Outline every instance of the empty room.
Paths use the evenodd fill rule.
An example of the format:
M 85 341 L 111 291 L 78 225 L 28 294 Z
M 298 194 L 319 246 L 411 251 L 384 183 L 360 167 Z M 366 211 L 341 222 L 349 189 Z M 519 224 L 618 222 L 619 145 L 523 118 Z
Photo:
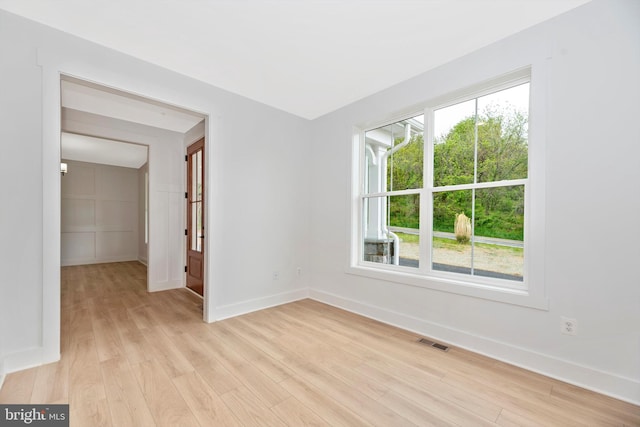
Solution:
M 640 426 L 640 281 L 633 270 L 640 259 L 640 132 L 634 123 L 640 115 L 640 2 L 633 0 L 163 1 L 108 2 L 0 0 L 0 156 L 3 160 L 0 229 L 0 425 L 145 426 L 457 425 L 548 426 Z

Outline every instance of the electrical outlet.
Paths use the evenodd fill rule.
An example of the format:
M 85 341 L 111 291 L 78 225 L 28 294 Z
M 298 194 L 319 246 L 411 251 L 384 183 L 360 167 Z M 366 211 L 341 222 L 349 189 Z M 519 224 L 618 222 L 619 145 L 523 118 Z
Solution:
M 577 335 L 578 324 L 576 319 L 565 317 L 561 317 L 561 331 L 563 334 L 572 335 Z
M 297 267 L 296 272 L 297 276 L 301 276 L 301 267 Z
M 279 278 L 279 273 L 278 271 L 274 271 L 272 275 L 272 279 L 274 280 L 278 280 Z

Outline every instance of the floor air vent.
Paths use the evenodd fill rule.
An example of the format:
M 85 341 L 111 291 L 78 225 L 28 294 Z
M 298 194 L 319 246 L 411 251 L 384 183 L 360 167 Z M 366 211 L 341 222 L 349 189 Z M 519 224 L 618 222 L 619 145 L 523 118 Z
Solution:
M 447 351 L 449 350 L 449 347 L 439 343 L 434 342 L 425 338 L 422 338 L 418 340 L 418 342 L 435 348 L 446 352 Z

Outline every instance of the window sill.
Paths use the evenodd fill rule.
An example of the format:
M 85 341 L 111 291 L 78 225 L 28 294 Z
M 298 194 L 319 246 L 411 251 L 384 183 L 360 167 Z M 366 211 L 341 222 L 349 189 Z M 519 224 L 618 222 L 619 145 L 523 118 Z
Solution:
M 530 291 L 504 288 L 481 284 L 476 284 L 448 278 L 416 274 L 406 271 L 394 271 L 358 265 L 346 267 L 346 273 L 399 284 L 418 287 L 455 294 L 503 303 L 548 311 L 550 302 L 545 297 L 533 295 Z

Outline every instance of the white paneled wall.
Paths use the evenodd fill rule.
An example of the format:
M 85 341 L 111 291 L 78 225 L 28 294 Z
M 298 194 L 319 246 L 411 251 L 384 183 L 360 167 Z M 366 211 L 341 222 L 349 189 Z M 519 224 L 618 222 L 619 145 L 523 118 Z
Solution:
M 138 209 L 139 205 L 138 184 L 138 171 L 134 169 L 72 161 L 67 161 L 69 171 L 61 180 L 61 262 L 62 266 L 108 262 L 125 261 L 138 259 Z

